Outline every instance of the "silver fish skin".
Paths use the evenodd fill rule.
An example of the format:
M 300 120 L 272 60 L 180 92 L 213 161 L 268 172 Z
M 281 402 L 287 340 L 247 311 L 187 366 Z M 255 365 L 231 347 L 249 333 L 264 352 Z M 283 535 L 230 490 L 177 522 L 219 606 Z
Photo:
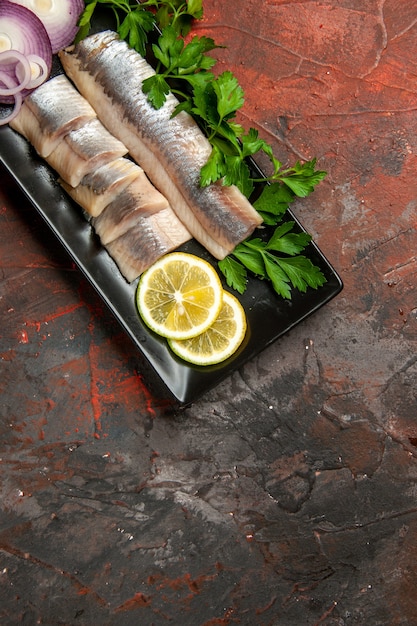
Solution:
M 139 176 L 143 175 L 143 170 L 135 163 L 126 157 L 121 157 L 101 166 L 84 176 L 79 185 L 73 187 L 67 183 L 63 179 L 59 179 L 59 183 L 72 198 L 76 202 L 85 210 L 89 217 L 95 217 L 99 216 L 106 206 L 116 199 L 123 189 L 129 185 Z
M 172 209 L 168 207 L 150 215 L 138 217 L 135 226 L 129 229 L 125 233 L 104 246 L 117 265 L 121 273 L 128 282 L 132 282 L 163 255 L 174 250 L 190 239 L 190 235 L 186 228 L 179 221 Z
M 50 79 L 34 90 L 31 94 L 27 96 L 18 114 L 10 124 L 12 128 L 28 139 L 40 156 L 44 158 L 48 157 L 68 132 L 78 128 L 96 117 L 96 113 L 86 99 L 78 92 L 65 75 L 59 75 Z
M 46 159 L 50 166 L 57 171 L 60 177 L 72 187 L 76 187 L 86 175 L 102 165 L 127 154 L 127 148 L 117 139 L 110 134 L 97 118 L 89 121 L 79 128 L 68 133 L 65 137 Z
M 221 259 L 234 249 L 236 245 L 252 233 L 254 229 L 262 223 L 261 217 L 238 189 L 217 183 L 204 188 L 200 187 L 200 171 L 211 152 L 211 146 L 193 119 L 184 111 L 172 118 L 172 113 L 179 101 L 170 93 L 163 108 L 156 110 L 148 103 L 146 95 L 142 91 L 142 81 L 155 73 L 150 65 L 112 31 L 105 31 L 88 37 L 72 47 L 60 52 L 60 58 L 66 72 L 96 111 L 99 118 L 128 148 L 131 155 L 145 171 L 154 184 L 167 198 L 174 210 L 196 239 L 216 257 Z
M 122 235 L 130 228 L 136 224 L 138 218 L 148 216 L 169 207 L 168 201 L 151 183 L 144 172 L 142 170 L 142 174 L 136 178 L 133 182 L 119 193 L 112 202 L 107 205 L 100 215 L 92 220 L 92 224 L 104 245 Z M 179 222 L 175 214 L 175 222 Z M 178 227 L 182 227 L 181 222 Z

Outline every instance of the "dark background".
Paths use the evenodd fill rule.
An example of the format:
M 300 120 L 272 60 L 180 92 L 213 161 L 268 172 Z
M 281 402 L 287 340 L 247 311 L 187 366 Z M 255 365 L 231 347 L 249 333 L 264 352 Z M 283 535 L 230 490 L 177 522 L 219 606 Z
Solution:
M 1 414 L 0 609 L 0 624 L 131 625 L 182 624 L 192 626 L 224 624 L 291 626 L 416 625 L 417 496 L 416 350 L 417 344 L 416 254 L 417 160 L 417 7 L 414 0 L 331 0 L 324 2 L 239 1 L 204 0 L 205 20 L 196 29 L 228 47 L 217 50 L 218 70 L 231 69 L 247 94 L 241 122 L 258 129 L 284 164 L 315 157 L 329 175 L 312 196 L 295 204 L 295 213 L 344 280 L 342 293 L 188 408 L 177 412 L 147 381 L 145 364 L 128 338 L 9 177 L 1 170 L 0 211 L 0 368 Z

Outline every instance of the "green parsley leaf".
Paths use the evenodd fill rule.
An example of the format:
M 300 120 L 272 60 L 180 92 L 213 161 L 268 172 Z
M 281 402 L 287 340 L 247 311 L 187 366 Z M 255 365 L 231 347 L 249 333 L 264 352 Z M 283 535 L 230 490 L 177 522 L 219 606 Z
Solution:
M 222 136 L 214 135 L 211 140 L 212 145 L 216 147 L 224 153 L 225 164 L 228 157 L 240 157 L 238 144 L 233 143 L 226 138 Z M 232 163 L 229 164 L 232 166 Z
M 283 216 L 289 205 L 295 198 L 295 194 L 286 186 L 280 183 L 273 183 L 271 184 L 266 184 L 263 189 L 260 196 L 253 202 L 254 206 L 263 218 L 265 223 L 269 225 L 276 224 L 279 218 Z
M 265 255 L 264 259 L 266 276 L 271 282 L 275 292 L 285 299 L 291 299 L 291 295 L 290 280 L 287 274 L 282 270 L 277 261 L 272 255 Z
M 200 171 L 200 183 L 203 188 L 215 182 L 224 176 L 226 170 L 225 159 L 224 155 L 220 149 L 214 144 L 210 156 L 205 164 Z
M 244 102 L 243 90 L 239 85 L 237 79 L 229 70 L 219 75 L 217 79 L 213 83 L 213 87 L 217 97 L 217 109 L 220 120 L 226 120 L 230 117 L 234 117 L 237 110 L 243 106 Z
M 315 171 L 316 159 L 313 159 L 303 164 L 301 164 L 298 160 L 294 167 L 281 174 L 280 180 L 290 188 L 297 196 L 302 198 L 307 196 L 314 191 L 315 186 L 326 177 L 326 171 Z
M 149 101 L 156 110 L 162 107 L 166 100 L 166 94 L 170 93 L 170 88 L 163 75 L 156 74 L 149 77 L 143 81 L 142 88 L 145 94 L 147 94 Z
M 178 66 L 180 57 L 184 47 L 184 40 L 178 37 L 176 30 L 171 25 L 165 27 L 158 39 L 158 45 L 154 44 L 152 48 L 156 58 L 161 62 L 164 67 L 170 70 Z
M 188 0 L 188 13 L 193 17 L 196 19 L 201 19 L 203 16 L 203 4 L 202 0 Z
M 263 146 L 265 142 L 259 138 L 257 129 L 250 128 L 247 134 L 242 134 L 239 136 L 242 146 L 242 157 L 245 158 L 251 156 L 260 151 Z
M 178 68 L 178 73 L 181 74 L 191 73 L 201 69 L 210 69 L 216 62 L 214 58 L 204 56 L 205 53 L 212 50 L 217 47 L 212 39 L 205 37 L 193 37 L 190 43 L 185 46 L 181 52 L 177 60 L 176 65 Z
M 154 26 L 154 17 L 152 13 L 144 10 L 136 10 L 128 13 L 118 28 L 118 33 L 122 39 L 126 39 L 131 47 L 144 56 L 146 52 L 146 45 L 147 37 L 146 33 L 150 32 Z
M 274 156 L 271 146 L 265 142 L 264 143 L 262 147 L 262 150 L 268 157 L 270 161 L 273 166 L 273 174 L 270 178 L 270 180 L 274 181 L 279 175 L 280 170 L 282 166 L 281 162 Z
M 301 255 L 299 256 L 284 258 L 273 257 L 277 260 L 275 261 L 286 274 L 295 288 L 302 292 L 306 292 L 308 286 L 316 289 L 318 287 L 326 283 L 326 279 L 320 269 L 313 265 L 310 259 Z
M 212 128 L 216 129 L 219 124 L 220 120 L 217 108 L 217 99 L 213 84 L 216 81 L 212 81 L 203 84 L 199 87 L 195 86 L 192 100 L 193 102 L 192 113 L 206 123 L 208 127 L 208 133 Z
M 233 252 L 232 255 L 236 258 L 249 270 L 254 274 L 261 277 L 265 276 L 264 254 L 263 254 L 265 243 L 260 239 L 255 238 L 238 245 Z
M 304 232 L 296 233 L 291 231 L 295 224 L 294 220 L 283 223 L 276 228 L 272 236 L 264 249 L 271 251 L 280 252 L 290 255 L 295 255 L 300 253 L 307 245 L 311 240 L 311 236 Z
M 187 75 L 182 77 L 195 91 L 200 89 L 204 90 L 206 85 L 214 80 L 214 76 L 211 72 L 204 70 L 196 73 Z M 190 103 L 190 115 L 192 108 L 192 101 L 190 97 L 187 99 Z
M 203 15 L 202 0 L 188 0 L 188 2 L 181 0 L 174 0 L 166 2 L 155 0 L 149 0 L 149 4 L 159 7 L 156 14 L 157 22 L 162 29 L 171 24 L 176 30 L 179 35 L 185 36 L 190 32 L 192 19 L 201 19 Z
M 222 260 L 218 262 L 219 269 L 225 277 L 227 285 L 241 294 L 243 294 L 246 288 L 247 278 L 247 271 L 243 265 L 235 260 L 229 255 Z
M 253 191 L 254 185 L 252 181 L 249 167 L 246 161 L 242 160 L 241 156 L 225 156 L 225 171 L 223 177 L 223 185 L 236 185 L 245 196 L 249 197 Z
M 92 17 L 97 5 L 97 0 L 93 0 L 89 1 L 87 0 L 85 8 L 80 17 L 78 22 L 79 28 L 75 39 L 75 43 L 85 38 L 88 34 L 90 30 L 91 26 L 91 21 Z

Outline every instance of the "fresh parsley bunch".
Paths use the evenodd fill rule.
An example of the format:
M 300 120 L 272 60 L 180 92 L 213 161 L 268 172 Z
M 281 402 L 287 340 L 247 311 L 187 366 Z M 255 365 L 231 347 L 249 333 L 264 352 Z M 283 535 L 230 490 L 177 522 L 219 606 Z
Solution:
M 263 217 L 266 224 L 278 224 L 270 238 L 266 240 L 260 237 L 249 238 L 237 245 L 232 253 L 218 263 L 219 268 L 225 277 L 228 285 L 242 294 L 246 289 L 248 274 L 248 270 L 259 278 L 269 280 L 276 293 L 286 299 L 291 299 L 291 287 L 295 288 L 304 294 L 309 286 L 315 289 L 323 285 L 327 280 L 319 268 L 312 263 L 305 255 L 301 254 L 311 241 L 311 236 L 304 232 L 297 232 L 295 222 L 291 220 L 283 220 L 286 210 L 295 197 L 294 192 L 284 184 L 277 183 L 273 185 L 266 185 L 263 192 L 258 199 L 254 202 L 254 206 Z
M 156 73 L 143 81 L 143 92 L 148 95 L 148 100 L 153 107 L 158 109 L 165 103 L 167 94 L 171 91 L 177 94 L 185 104 L 177 109 L 176 113 L 183 108 L 190 108 L 186 105 L 191 101 L 190 90 L 197 90 L 201 85 L 206 85 L 215 78 L 209 70 L 217 61 L 205 54 L 211 50 L 217 47 L 212 39 L 205 37 L 195 37 L 186 45 L 173 25 L 168 25 L 163 30 L 157 44 L 152 44 L 152 49 L 157 62 Z M 179 83 L 185 83 L 185 89 L 179 89 Z M 175 80 L 176 87 L 172 86 Z
M 93 15 L 98 6 L 105 6 L 113 12 L 116 22 L 116 29 L 121 38 L 127 41 L 131 47 L 137 50 L 140 54 L 144 55 L 148 41 L 148 34 L 153 31 L 155 26 L 162 28 L 173 26 L 178 36 L 186 36 L 190 30 L 193 19 L 201 19 L 203 15 L 202 0 L 171 0 L 167 1 L 153 0 L 148 0 L 129 2 L 129 0 L 86 0 L 86 5 L 79 21 L 79 30 L 75 41 L 83 39 L 89 32 Z

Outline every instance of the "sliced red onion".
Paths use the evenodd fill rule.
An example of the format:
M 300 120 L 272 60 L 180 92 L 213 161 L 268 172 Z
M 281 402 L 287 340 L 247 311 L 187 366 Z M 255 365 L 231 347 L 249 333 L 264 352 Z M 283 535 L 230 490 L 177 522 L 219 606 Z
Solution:
M 27 87 L 30 89 L 34 89 L 40 85 L 48 78 L 49 74 L 48 66 L 46 62 L 43 58 L 38 55 L 31 54 L 26 57 L 30 65 L 31 71 L 31 77 L 29 83 Z
M 17 115 L 20 110 L 23 101 L 21 92 L 17 92 L 12 98 L 12 101 L 14 105 L 9 113 L 4 116 L 0 116 L 0 126 L 8 123 Z M 12 89 L 15 83 L 11 77 L 3 72 L 0 72 L 0 80 L 10 89 Z
M 72 43 L 78 31 L 78 20 L 85 7 L 84 0 L 10 0 L 10 1 L 30 9 L 42 22 L 49 36 L 52 47 L 52 52 L 55 53 Z
M 16 50 L 7 50 L 0 53 L 0 82 L 4 84 L 6 87 L 0 86 L 0 96 L 13 96 L 17 93 L 22 92 L 25 87 L 27 87 L 31 80 L 31 68 L 29 60 L 23 54 Z M 11 75 L 10 68 L 10 63 L 14 63 L 14 76 Z M 10 82 L 4 79 L 5 77 L 10 77 Z M 4 68 L 7 68 L 7 72 Z
M 21 53 L 26 57 L 33 54 L 44 60 L 47 70 L 45 73 L 45 78 L 49 75 L 52 65 L 52 53 L 51 42 L 44 26 L 37 16 L 27 8 L 7 0 L 0 0 L 0 50 L 4 51 L 13 50 Z M 0 68 L 4 72 L 10 76 L 14 83 L 19 81 L 16 77 L 16 61 L 9 61 L 3 63 Z M 15 104 L 15 96 L 5 95 L 0 97 L 0 102 L 8 104 Z M 33 87 L 29 88 L 25 88 L 20 92 L 23 98 L 32 91 Z

